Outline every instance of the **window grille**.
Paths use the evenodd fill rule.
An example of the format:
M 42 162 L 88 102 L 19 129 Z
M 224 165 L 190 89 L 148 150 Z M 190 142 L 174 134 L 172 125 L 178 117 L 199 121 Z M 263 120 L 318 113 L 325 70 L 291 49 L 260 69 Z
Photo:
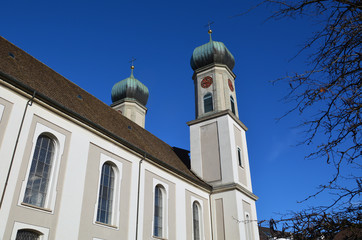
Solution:
M 39 234 L 33 231 L 29 230 L 20 230 L 17 232 L 16 239 L 14 240 L 39 240 Z

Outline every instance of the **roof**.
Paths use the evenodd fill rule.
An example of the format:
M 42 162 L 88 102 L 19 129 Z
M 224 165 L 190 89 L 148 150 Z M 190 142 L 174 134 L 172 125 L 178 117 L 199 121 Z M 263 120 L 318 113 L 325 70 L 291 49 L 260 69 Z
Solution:
M 213 63 L 223 64 L 228 66 L 230 70 L 232 70 L 235 64 L 235 60 L 232 54 L 231 53 L 224 44 L 225 43 L 214 41 L 210 38 L 209 42 L 198 47 L 194 49 L 190 62 L 191 67 L 195 72 L 195 70 L 203 67 Z
M 120 143 L 159 164 L 205 188 L 211 189 L 211 187 L 202 181 L 190 171 L 169 145 L 164 142 L 149 132 L 110 107 L 78 86 L 3 38 L 4 37 L 0 37 L 0 78 L 30 94 L 36 91 L 35 97 L 90 126 L 100 132 L 112 138 Z
M 148 88 L 142 83 L 137 79 L 134 77 L 133 72 L 133 68 L 131 74 L 131 76 L 119 82 L 114 85 L 111 91 L 111 95 L 112 101 L 113 103 L 127 99 L 132 99 L 137 101 L 144 106 L 146 106 L 148 100 L 149 92 Z

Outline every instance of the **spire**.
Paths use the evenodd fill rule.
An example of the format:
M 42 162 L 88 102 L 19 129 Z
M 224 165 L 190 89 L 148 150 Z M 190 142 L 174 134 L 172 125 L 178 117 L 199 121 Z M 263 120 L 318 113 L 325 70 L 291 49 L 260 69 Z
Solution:
M 208 33 L 210 37 L 210 42 L 212 42 L 212 35 L 211 37 L 212 33 L 211 26 L 214 22 L 215 21 L 210 22 L 210 20 L 206 26 L 208 26 L 209 30 L 208 29 Z
M 132 57 L 131 61 L 129 61 L 131 64 L 131 68 L 130 66 L 131 70 L 131 73 L 130 78 L 134 78 L 133 72 L 134 70 L 134 62 L 136 59 Z

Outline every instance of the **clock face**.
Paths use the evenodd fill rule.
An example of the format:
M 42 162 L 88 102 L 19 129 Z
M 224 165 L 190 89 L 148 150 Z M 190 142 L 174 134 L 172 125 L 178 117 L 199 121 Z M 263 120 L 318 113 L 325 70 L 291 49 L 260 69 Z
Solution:
M 213 82 L 213 81 L 212 77 L 208 76 L 206 76 L 201 82 L 201 86 L 202 88 L 206 88 L 210 87 Z
M 228 80 L 228 85 L 231 91 L 233 92 L 234 90 L 233 84 L 231 80 L 229 78 Z

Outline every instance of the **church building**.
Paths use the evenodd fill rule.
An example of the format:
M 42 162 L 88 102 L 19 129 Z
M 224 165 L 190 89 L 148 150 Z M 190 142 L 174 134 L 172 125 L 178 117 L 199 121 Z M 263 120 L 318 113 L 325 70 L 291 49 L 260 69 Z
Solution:
M 142 82 L 135 78 L 132 65 L 130 77 L 114 84 L 110 92 L 113 103 L 109 106 L 0 36 L 0 240 L 157 240 L 259 240 L 255 202 L 258 196 L 253 195 L 246 139 L 247 127 L 240 121 L 235 86 L 234 57 L 222 42 L 212 41 L 210 29 L 210 41 L 194 49 L 191 59 L 195 92 L 195 119 L 187 123 L 190 129 L 190 151 L 170 146 L 145 129 L 149 90 Z

